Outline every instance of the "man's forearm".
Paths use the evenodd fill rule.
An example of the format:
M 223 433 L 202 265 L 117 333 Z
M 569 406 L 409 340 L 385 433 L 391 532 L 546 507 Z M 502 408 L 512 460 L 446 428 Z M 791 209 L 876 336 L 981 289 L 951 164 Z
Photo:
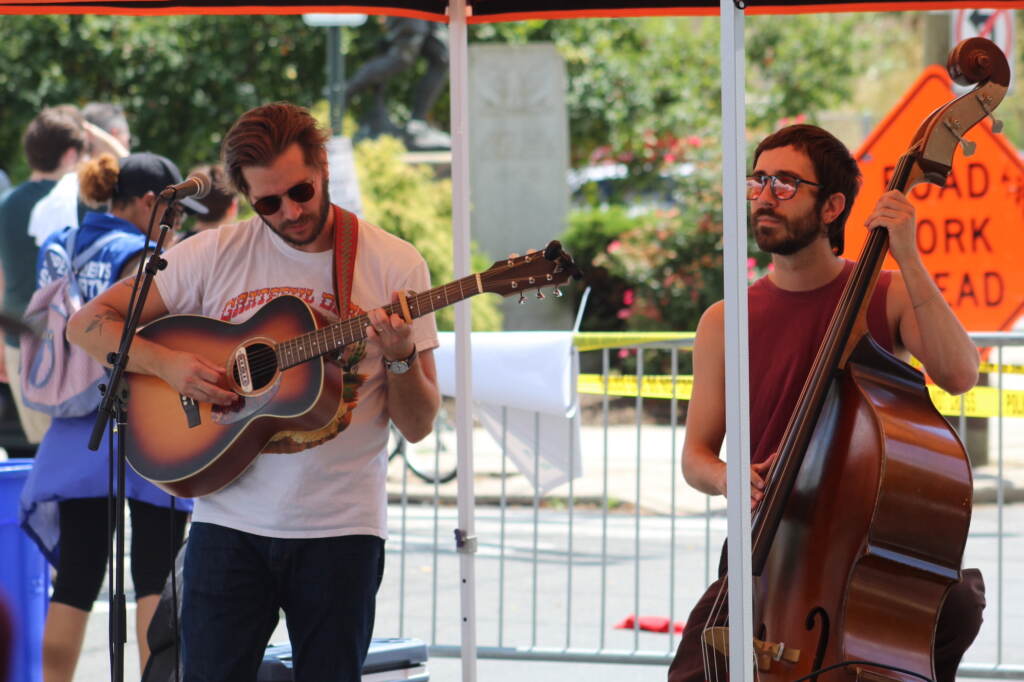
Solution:
M 921 343 L 920 359 L 931 378 L 939 385 L 954 394 L 964 393 L 976 384 L 978 373 L 979 354 L 976 347 L 967 334 L 923 265 L 918 262 L 901 270 L 920 335 Z
M 433 430 L 433 426 L 440 404 L 440 396 L 435 382 L 428 377 L 421 364 L 417 363 L 405 374 L 397 375 L 387 372 L 388 410 L 390 418 L 409 442 L 417 442 L 423 439 Z
M 708 453 L 689 452 L 684 449 L 682 464 L 684 477 L 690 486 L 709 495 L 724 495 L 726 491 L 725 484 L 725 462 L 715 455 Z
M 107 357 L 110 353 L 118 351 L 125 322 L 123 317 L 116 311 L 108 307 L 99 305 L 87 305 L 69 319 L 67 330 L 68 341 L 81 347 L 99 362 L 108 365 Z M 160 345 L 137 336 L 132 343 L 127 370 L 138 373 L 155 374 L 160 366 L 159 358 L 163 349 Z

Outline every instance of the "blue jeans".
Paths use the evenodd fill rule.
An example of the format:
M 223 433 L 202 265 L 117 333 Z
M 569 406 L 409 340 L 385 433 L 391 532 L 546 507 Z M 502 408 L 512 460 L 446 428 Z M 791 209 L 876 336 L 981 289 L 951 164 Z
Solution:
M 384 542 L 380 537 L 359 535 L 315 539 L 281 539 L 255 535 L 211 524 L 193 523 L 185 556 L 182 613 L 184 682 L 254 682 L 268 640 L 278 622 L 279 608 L 284 610 L 292 647 L 295 682 L 358 682 L 368 649 L 375 616 L 375 597 L 384 571 Z

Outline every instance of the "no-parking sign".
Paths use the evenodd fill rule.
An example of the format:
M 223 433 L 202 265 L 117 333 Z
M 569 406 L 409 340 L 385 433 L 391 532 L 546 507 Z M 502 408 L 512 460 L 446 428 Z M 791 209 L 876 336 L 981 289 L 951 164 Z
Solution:
M 967 38 L 978 37 L 987 38 L 997 45 L 1007 57 L 1011 70 L 1011 88 L 1013 83 L 1015 58 L 1014 53 L 1014 11 L 1009 9 L 960 9 L 952 12 L 953 16 L 952 26 L 954 46 Z

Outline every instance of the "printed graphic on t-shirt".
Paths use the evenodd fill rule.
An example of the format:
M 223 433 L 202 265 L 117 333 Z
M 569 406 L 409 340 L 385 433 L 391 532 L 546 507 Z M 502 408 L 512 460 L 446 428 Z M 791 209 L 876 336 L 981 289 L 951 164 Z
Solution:
M 221 321 L 229 322 L 235 318 L 251 310 L 261 307 L 275 298 L 286 295 L 293 296 L 302 300 L 311 307 L 317 307 L 333 316 L 337 308 L 335 294 L 321 290 L 318 294 L 314 289 L 306 287 L 265 287 L 245 292 L 233 297 L 224 304 L 220 317 Z
M 266 453 L 292 453 L 308 449 L 329 441 L 348 428 L 359 399 L 359 390 L 367 379 L 367 375 L 358 372 L 358 365 L 365 356 L 367 343 L 365 339 L 345 346 L 337 357 L 326 357 L 325 371 L 332 372 L 340 371 L 342 376 L 342 389 L 337 411 L 329 423 L 322 428 L 311 431 L 287 431 L 276 434 L 262 451 Z M 327 314 L 313 308 L 314 312 L 318 317 L 318 325 L 330 324 L 337 320 L 334 309 L 324 309 Z M 346 319 L 366 313 L 360 307 L 350 302 Z M 335 296 L 331 295 L 332 303 Z M 275 289 L 287 289 L 283 287 Z

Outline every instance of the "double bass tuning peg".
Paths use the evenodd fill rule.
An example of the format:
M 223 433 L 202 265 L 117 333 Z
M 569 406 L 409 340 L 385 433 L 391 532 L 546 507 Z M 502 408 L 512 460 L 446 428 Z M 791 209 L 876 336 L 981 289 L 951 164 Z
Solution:
M 972 142 L 963 137 L 960 124 L 957 120 L 944 119 L 943 123 L 949 131 L 958 141 L 962 148 L 965 157 L 973 155 L 977 146 Z
M 992 110 L 989 106 L 990 99 L 988 97 L 984 97 L 980 95 L 976 95 L 977 98 L 982 109 L 986 115 L 992 122 L 992 132 L 997 134 L 1002 132 L 1003 128 L 1003 122 L 995 117 Z

